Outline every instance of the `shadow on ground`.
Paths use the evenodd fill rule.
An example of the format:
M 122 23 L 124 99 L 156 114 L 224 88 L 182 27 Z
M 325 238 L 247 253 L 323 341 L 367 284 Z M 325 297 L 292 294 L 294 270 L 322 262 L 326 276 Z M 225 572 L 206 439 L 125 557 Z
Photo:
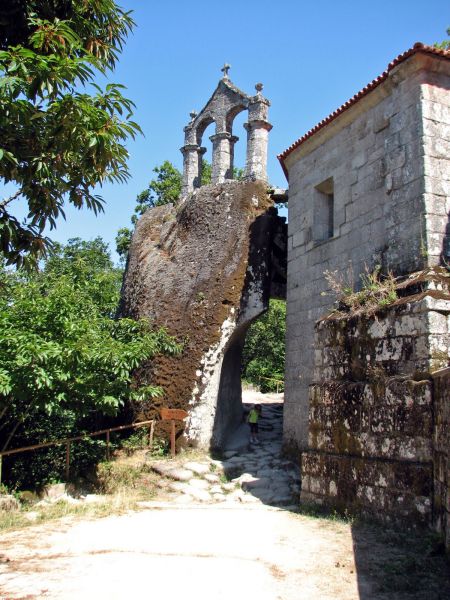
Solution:
M 379 525 L 362 521 L 352 525 L 353 547 L 360 600 L 433 600 L 447 600 L 450 596 L 450 565 L 446 557 L 442 541 L 430 530 L 415 530 L 406 526 L 402 528 Z

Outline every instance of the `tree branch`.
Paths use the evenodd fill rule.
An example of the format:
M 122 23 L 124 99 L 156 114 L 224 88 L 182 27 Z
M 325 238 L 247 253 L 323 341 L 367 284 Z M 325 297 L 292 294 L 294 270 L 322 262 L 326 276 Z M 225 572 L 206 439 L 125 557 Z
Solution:
M 6 206 L 11 202 L 18 198 L 21 194 L 21 190 L 18 190 L 17 192 L 8 198 L 5 199 L 0 202 L 0 210 L 4 212 L 6 212 L 5 209 Z

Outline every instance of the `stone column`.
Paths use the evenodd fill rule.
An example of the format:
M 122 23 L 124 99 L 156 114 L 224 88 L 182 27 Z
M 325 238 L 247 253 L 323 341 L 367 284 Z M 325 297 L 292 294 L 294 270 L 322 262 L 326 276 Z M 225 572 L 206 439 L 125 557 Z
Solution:
M 239 139 L 239 137 L 235 136 L 231 136 L 230 139 L 230 165 L 229 172 L 226 177 L 228 179 L 234 179 L 233 171 L 234 165 L 234 147 L 236 143 Z
M 212 160 L 212 183 L 222 183 L 227 179 L 230 171 L 231 159 L 231 151 L 230 142 L 232 135 L 228 132 L 219 132 L 209 137 L 213 145 Z
M 207 148 L 203 147 L 199 147 L 197 150 L 198 170 L 198 179 L 194 181 L 194 188 L 201 187 L 201 183 L 203 166 L 203 155 L 207 152 Z
M 192 192 L 196 183 L 199 179 L 199 156 L 202 156 L 199 153 L 200 147 L 196 144 L 187 144 L 180 149 L 183 155 L 183 177 L 181 197 L 187 196 L 191 192 Z
M 248 123 L 243 124 L 247 132 L 247 150 L 245 179 L 259 179 L 265 181 L 267 180 L 267 164 L 268 134 L 272 127 L 268 120 L 268 109 L 270 102 L 262 96 L 261 92 L 262 88 L 262 84 L 256 84 L 257 95 L 250 99 L 248 111 Z

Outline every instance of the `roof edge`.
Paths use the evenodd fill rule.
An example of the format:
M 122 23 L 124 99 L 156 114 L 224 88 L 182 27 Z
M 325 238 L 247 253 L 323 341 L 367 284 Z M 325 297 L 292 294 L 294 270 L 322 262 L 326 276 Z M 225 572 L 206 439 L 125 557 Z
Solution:
M 450 51 L 426 45 L 420 42 L 416 42 L 412 48 L 397 56 L 394 60 L 390 62 L 386 70 L 346 102 L 302 136 L 281 153 L 277 157 L 281 165 L 287 180 L 289 179 L 287 169 L 284 160 L 296 149 L 304 142 L 343 113 L 387 79 L 390 72 L 398 65 L 414 54 L 421 53 L 429 54 L 444 58 L 450 59 Z

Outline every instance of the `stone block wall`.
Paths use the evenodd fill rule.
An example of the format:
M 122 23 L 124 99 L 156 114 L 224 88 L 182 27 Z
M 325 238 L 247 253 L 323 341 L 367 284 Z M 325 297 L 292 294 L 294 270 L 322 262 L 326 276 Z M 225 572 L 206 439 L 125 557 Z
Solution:
M 398 274 L 410 273 L 439 262 L 449 231 L 450 198 L 445 153 L 447 147 L 449 117 L 448 60 L 444 70 L 439 59 L 415 55 L 395 68 L 384 82 L 304 142 L 283 161 L 289 173 L 289 215 L 286 361 L 284 440 L 286 447 L 305 449 L 308 443 L 308 390 L 313 378 L 314 340 L 314 323 L 331 307 L 332 297 L 323 294 L 329 290 L 323 271 L 338 271 L 358 285 L 365 266 L 371 269 L 377 264 Z M 326 217 L 326 201 L 330 210 L 328 231 L 322 222 Z
M 434 449 L 434 520 L 436 529 L 444 534 L 447 553 L 450 554 L 450 438 L 450 368 L 445 368 L 433 374 L 434 392 L 434 412 L 435 416 L 433 441 Z
M 310 385 L 310 394 L 308 450 L 302 453 L 302 501 L 311 501 L 342 509 L 370 514 L 389 520 L 406 518 L 419 523 L 431 524 L 433 516 L 433 462 L 437 453 L 433 444 L 433 386 L 430 373 L 436 357 L 436 349 L 445 346 L 447 354 L 450 348 L 449 322 L 450 302 L 440 301 L 439 312 L 435 300 L 427 296 L 419 301 L 401 303 L 375 315 L 364 314 L 347 318 L 330 318 L 318 322 L 316 329 L 314 383 Z M 448 398 L 442 401 L 448 412 Z M 441 447 L 446 446 L 440 433 Z
M 440 73 L 426 72 L 423 76 L 421 88 L 421 103 L 423 136 L 424 184 L 424 196 L 426 207 L 426 242 L 429 264 L 435 265 L 440 263 L 443 259 L 450 264 L 450 95 L 448 91 L 450 86 L 449 78 Z

